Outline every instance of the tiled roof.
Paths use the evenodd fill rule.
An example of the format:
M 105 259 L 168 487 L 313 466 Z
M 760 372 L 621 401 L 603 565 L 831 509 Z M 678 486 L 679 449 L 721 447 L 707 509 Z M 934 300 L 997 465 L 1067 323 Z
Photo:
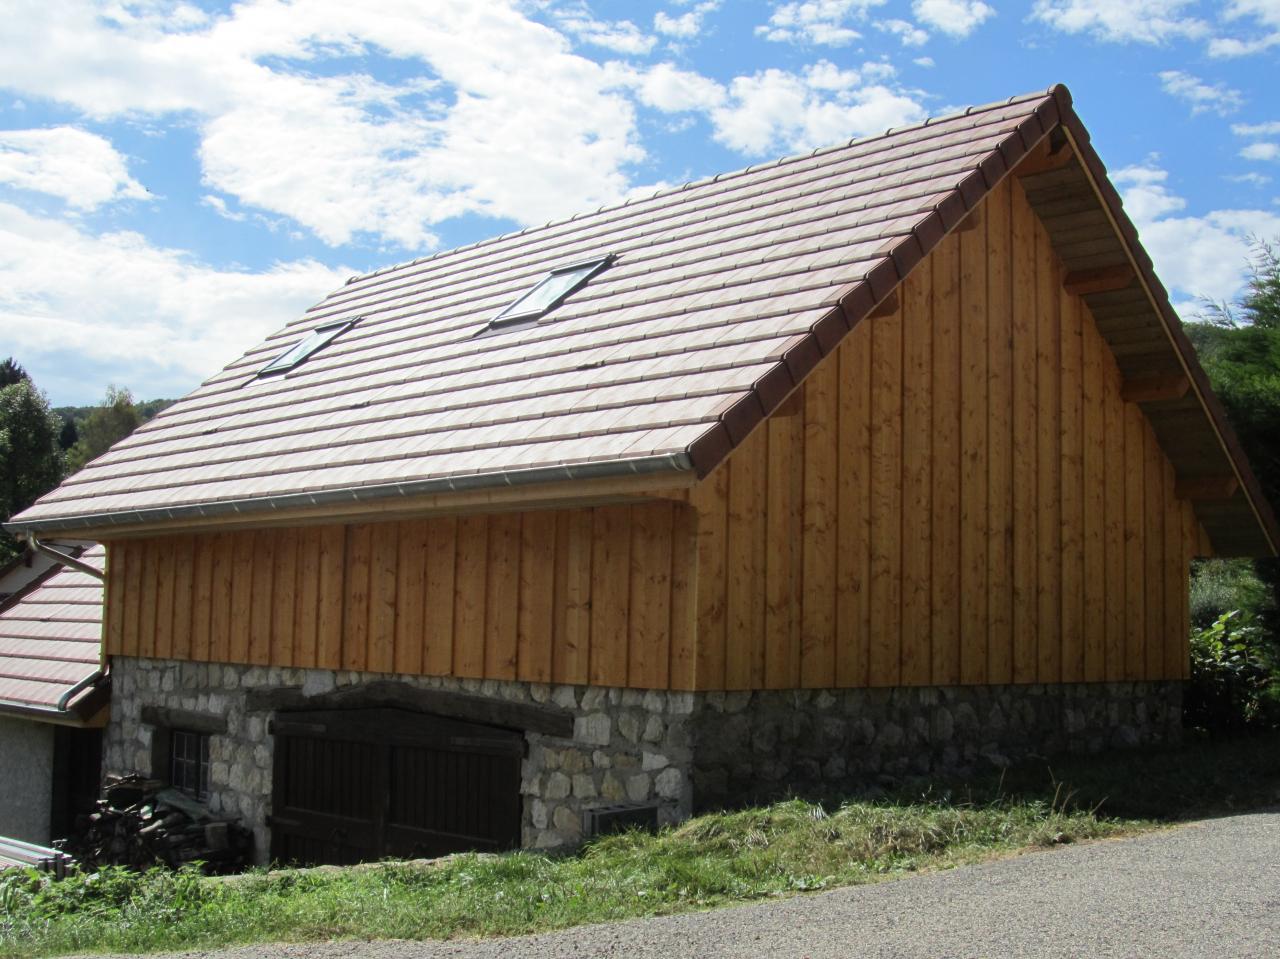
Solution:
M 357 503 L 366 506 L 380 499 L 644 473 L 670 485 L 704 476 L 765 416 L 1032 150 L 1067 136 L 1080 152 L 1074 167 L 1023 181 L 1069 270 L 1097 267 L 1090 255 L 1135 268 L 1138 276 L 1119 307 L 1094 297 L 1090 306 L 1130 313 L 1150 343 L 1118 347 L 1140 367 L 1152 361 L 1189 373 L 1195 385 L 1185 417 L 1160 434 L 1180 476 L 1210 473 L 1239 477 L 1243 490 L 1225 505 L 1198 504 L 1197 513 L 1225 553 L 1272 554 L 1278 538 L 1274 520 L 1145 253 L 1063 86 L 666 191 L 652 197 L 359 276 L 168 409 L 7 524 L 14 531 L 83 529 L 100 538 L 112 527 Z M 550 271 L 608 254 L 617 260 L 536 324 L 477 336 L 491 320 Z M 354 318 L 358 323 L 288 373 L 259 379 L 258 370 L 319 327 Z M 1184 435 L 1211 451 L 1174 449 Z M 1081 240 L 1077 211 L 1087 211 L 1091 232 Z
M 266 498 L 350 491 L 373 496 L 403 483 L 507 484 L 558 466 L 705 471 L 729 450 L 724 418 L 792 386 L 785 361 L 804 362 L 814 332 L 829 338 L 848 328 L 841 308 L 869 310 L 898 280 L 893 258 L 909 243 L 916 260 L 985 192 L 993 157 L 1020 156 L 1056 121 L 1056 99 L 1042 92 L 673 190 L 649 198 L 357 277 L 78 473 L 19 518 L 27 523 L 97 514 L 106 523 L 224 508 L 251 509 Z M 618 260 L 534 327 L 475 337 L 490 319 L 554 268 L 608 253 Z M 352 316 L 361 322 L 287 375 L 258 379 L 261 366 L 319 325 Z
M 64 566 L 14 597 L 0 609 L 0 711 L 6 705 L 55 707 L 64 693 L 93 674 L 99 668 L 102 634 L 103 582 L 85 573 Z M 104 567 L 105 550 L 95 545 L 78 558 L 98 570 Z

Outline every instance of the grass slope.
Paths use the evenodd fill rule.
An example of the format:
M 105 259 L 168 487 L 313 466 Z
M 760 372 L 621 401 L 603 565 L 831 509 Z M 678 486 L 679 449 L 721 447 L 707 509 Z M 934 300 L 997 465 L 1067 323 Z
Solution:
M 232 880 L 208 880 L 193 873 L 133 875 L 117 870 L 55 882 L 29 873 L 0 878 L 0 955 L 32 956 L 79 952 L 185 949 L 264 941 L 342 938 L 441 938 L 528 933 L 586 923 L 662 914 L 895 877 L 924 869 L 943 868 L 1031 848 L 1124 834 L 1178 819 L 1263 805 L 1280 800 L 1280 739 L 1268 737 L 1222 745 L 1202 744 L 1179 750 L 1066 763 L 1059 768 L 1025 767 L 992 782 L 823 805 L 794 800 L 766 807 L 703 816 L 655 836 L 631 834 L 599 840 L 573 856 L 557 858 L 525 852 L 496 856 L 462 855 L 431 864 L 387 864 L 369 868 L 255 873 Z

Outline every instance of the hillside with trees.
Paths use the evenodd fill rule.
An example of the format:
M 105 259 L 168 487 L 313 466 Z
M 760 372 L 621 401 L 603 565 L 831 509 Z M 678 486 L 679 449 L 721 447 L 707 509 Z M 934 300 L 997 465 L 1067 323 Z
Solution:
M 50 409 L 45 394 L 37 389 L 24 369 L 11 358 L 0 363 L 0 522 L 26 508 L 62 480 L 65 467 L 64 454 L 59 444 L 62 422 Z M 21 552 L 21 547 L 10 534 L 0 531 L 0 563 L 6 563 Z
M 26 508 L 43 495 L 173 402 L 161 399 L 136 403 L 128 390 L 109 385 L 105 399 L 96 406 L 50 408 L 44 392 L 38 389 L 27 372 L 11 357 L 0 362 L 0 523 Z M 20 554 L 20 544 L 9 534 L 0 532 L 0 564 Z
M 1216 732 L 1258 726 L 1280 726 L 1280 612 L 1276 611 L 1280 588 L 1280 560 L 1213 560 L 1194 564 L 1191 589 L 1193 673 L 1187 696 L 1188 721 Z M 1186 330 L 1248 456 L 1272 508 L 1280 507 L 1280 261 L 1273 246 L 1259 240 L 1255 245 L 1248 291 L 1236 304 L 1209 304 L 1202 322 L 1186 324 Z

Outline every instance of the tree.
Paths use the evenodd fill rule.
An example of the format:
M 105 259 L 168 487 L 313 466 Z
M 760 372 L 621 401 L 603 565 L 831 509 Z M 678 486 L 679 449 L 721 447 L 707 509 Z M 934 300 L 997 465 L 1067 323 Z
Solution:
M 1280 508 L 1280 261 L 1271 245 L 1256 240 L 1248 290 L 1236 305 L 1208 304 L 1207 322 L 1187 324 L 1186 330 L 1198 352 L 1216 394 L 1220 397 L 1271 505 Z
M 6 521 L 57 485 L 63 476 L 63 455 L 57 443 L 62 421 L 50 411 L 47 400 L 24 373 L 19 379 L 0 388 L 0 519 Z M 6 562 L 22 550 L 10 534 L 0 532 L 0 562 Z M 0 369 L 18 368 L 10 362 Z
M 1220 398 L 1270 504 L 1280 508 L 1280 261 L 1272 245 L 1255 240 L 1248 289 L 1236 304 L 1207 304 L 1205 321 L 1185 325 L 1216 394 Z M 1253 711 L 1270 723 L 1280 718 L 1280 610 L 1276 601 L 1280 593 L 1280 560 L 1262 559 L 1254 561 L 1252 571 L 1242 564 L 1218 560 L 1194 564 L 1192 594 L 1194 604 L 1199 597 L 1204 608 L 1192 631 L 1193 674 L 1187 702 L 1189 711 L 1221 700 L 1225 662 L 1247 661 L 1262 670 L 1256 702 L 1271 701 L 1270 709 Z M 1250 720 L 1246 716 L 1219 717 L 1227 726 Z M 1233 658 L 1207 656 L 1204 650 L 1230 651 Z M 1225 700 L 1238 705 L 1239 697 L 1227 696 Z M 1211 613 L 1216 624 L 1205 625 Z
M 23 368 L 15 362 L 14 358 L 10 357 L 0 362 L 0 388 L 6 387 L 23 380 L 29 380 L 29 376 Z
M 106 398 L 86 419 L 79 429 L 79 437 L 68 453 L 68 472 L 74 473 L 99 456 L 120 440 L 132 433 L 142 421 L 128 389 L 118 389 L 113 385 L 108 387 Z
M 79 433 L 74 419 L 68 417 L 64 417 L 59 439 L 60 448 L 65 451 L 69 450 L 79 440 Z

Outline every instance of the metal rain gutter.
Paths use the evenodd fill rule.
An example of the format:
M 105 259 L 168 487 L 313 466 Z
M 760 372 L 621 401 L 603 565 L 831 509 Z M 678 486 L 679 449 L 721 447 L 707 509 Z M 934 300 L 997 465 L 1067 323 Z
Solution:
M 100 668 L 63 692 L 55 706 L 45 706 L 9 700 L 0 699 L 0 714 L 9 714 L 47 720 L 71 720 L 84 721 L 85 717 L 80 716 L 70 708 L 70 703 L 76 696 L 107 678 L 108 673 L 105 668 Z
M 646 456 L 624 460 L 611 460 L 434 478 L 394 483 L 341 488 L 310 493 L 295 493 L 156 508 L 95 513 L 3 524 L 5 530 L 35 543 L 36 532 L 52 529 L 62 531 L 110 526 L 127 526 L 187 519 L 200 519 L 396 498 L 548 483 L 664 473 L 691 473 L 695 467 L 687 450 L 675 453 Z M 81 570 L 84 565 L 72 560 L 67 564 Z

